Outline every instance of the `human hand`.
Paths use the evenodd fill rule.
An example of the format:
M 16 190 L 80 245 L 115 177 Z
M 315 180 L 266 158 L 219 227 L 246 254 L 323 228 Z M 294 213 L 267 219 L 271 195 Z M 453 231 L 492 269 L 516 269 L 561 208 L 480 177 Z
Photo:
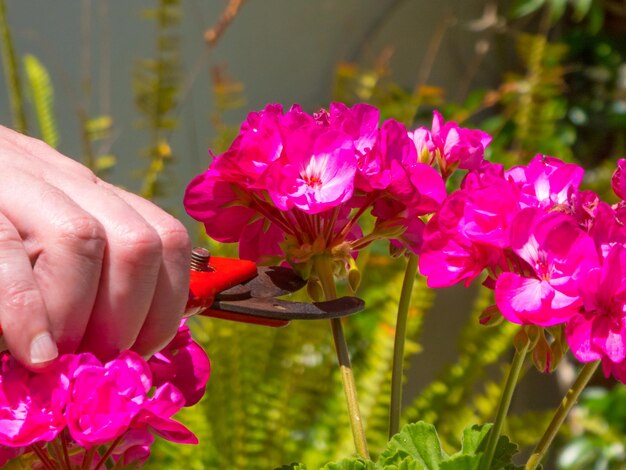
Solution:
M 60 353 L 89 350 L 105 360 L 125 349 L 132 349 L 143 355 L 150 355 L 163 347 L 176 333 L 188 297 L 190 242 L 187 232 L 181 223 L 148 201 L 98 179 L 90 170 L 39 141 L 0 126 L 0 286 L 0 324 L 6 346 L 16 358 L 30 368 L 44 367 Z

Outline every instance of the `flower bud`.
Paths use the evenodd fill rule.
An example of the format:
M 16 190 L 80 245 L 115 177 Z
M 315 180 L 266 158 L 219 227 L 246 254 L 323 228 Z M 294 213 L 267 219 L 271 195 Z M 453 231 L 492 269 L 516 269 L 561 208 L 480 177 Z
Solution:
M 530 342 L 526 328 L 522 327 L 518 331 L 513 340 L 514 346 L 518 352 L 526 348 L 528 343 Z
M 306 287 L 309 297 L 315 302 L 320 302 L 324 300 L 324 295 L 322 286 L 318 279 L 314 278 L 310 278 L 307 283 Z
M 530 341 L 529 350 L 532 350 L 538 343 L 543 338 L 545 342 L 543 328 L 536 325 L 528 325 L 525 327 Z
M 401 219 L 395 218 L 382 221 L 377 223 L 375 228 L 373 232 L 377 237 L 382 238 L 396 239 L 402 235 L 406 230 L 406 223 Z
M 352 292 L 356 293 L 360 285 L 361 279 L 361 275 L 357 265 L 353 258 L 350 258 L 348 274 L 348 284 Z
M 551 372 L 552 368 L 552 358 L 551 349 L 544 335 L 542 334 L 533 351 L 533 362 L 535 366 L 538 371 L 543 373 L 547 373 Z
M 502 321 L 505 319 L 499 311 L 496 305 L 491 305 L 483 310 L 479 317 L 479 321 L 481 325 L 489 327 L 496 326 L 502 323 Z

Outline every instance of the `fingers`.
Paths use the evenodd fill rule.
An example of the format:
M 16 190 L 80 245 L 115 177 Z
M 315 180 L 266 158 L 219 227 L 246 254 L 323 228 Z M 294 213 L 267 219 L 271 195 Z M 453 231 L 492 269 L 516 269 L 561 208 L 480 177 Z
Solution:
M 155 205 L 144 199 L 115 187 L 108 185 L 107 186 L 142 215 L 156 230 L 160 238 L 162 246 L 162 261 L 159 271 L 156 287 L 147 317 L 133 347 L 135 351 L 144 356 L 149 356 L 163 348 L 174 336 L 180 323 L 188 297 L 189 283 L 189 262 L 191 250 L 191 243 L 187 232 L 182 223 L 169 215 Z
M 62 352 L 73 352 L 81 341 L 94 306 L 99 285 L 106 240 L 104 228 L 97 220 L 58 189 L 29 175 L 15 172 L 10 181 L 0 186 L 0 210 L 12 223 L 20 229 L 23 247 L 26 252 L 29 270 L 43 299 L 52 335 Z
M 102 224 L 107 241 L 97 295 L 85 333 L 79 349 L 91 351 L 104 359 L 108 359 L 133 345 L 145 321 L 153 299 L 161 265 L 163 248 L 161 240 L 157 232 L 138 212 L 107 188 L 97 184 L 60 176 L 58 183 L 71 199 L 79 201 L 82 207 Z
M 163 347 L 175 335 L 188 295 L 190 245 L 188 235 L 182 224 L 149 202 L 100 181 L 87 168 L 63 156 L 40 141 L 23 136 L 0 126 L 0 163 L 5 169 L 0 177 L 0 285 L 0 324 L 5 330 L 5 344 L 23 362 L 34 367 L 28 338 L 36 336 L 40 364 L 46 350 L 50 355 L 58 353 L 51 340 L 56 340 L 60 351 L 88 350 L 106 359 L 130 347 L 146 356 Z M 32 305 L 27 315 L 15 305 L 25 304 Z M 18 277 L 6 273 L 17 270 Z
M 33 368 L 38 368 L 46 365 L 58 356 L 58 351 L 49 329 L 46 307 L 33 274 L 30 262 L 18 232 L 8 218 L 0 213 L 0 323 L 2 327 L 7 345 L 18 360 L 27 366 Z

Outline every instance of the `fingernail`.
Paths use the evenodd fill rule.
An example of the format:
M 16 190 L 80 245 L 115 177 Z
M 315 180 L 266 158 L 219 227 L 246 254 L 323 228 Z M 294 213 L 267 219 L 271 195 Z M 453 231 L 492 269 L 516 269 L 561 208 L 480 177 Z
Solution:
M 38 364 L 51 361 L 58 356 L 58 351 L 57 346 L 48 332 L 44 332 L 33 339 L 31 343 L 30 350 L 31 364 Z

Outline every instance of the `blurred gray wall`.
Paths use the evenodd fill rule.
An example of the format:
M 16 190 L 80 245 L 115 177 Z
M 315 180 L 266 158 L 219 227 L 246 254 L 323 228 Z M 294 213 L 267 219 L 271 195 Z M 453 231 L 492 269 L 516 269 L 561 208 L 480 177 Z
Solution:
M 244 84 L 247 104 L 240 112 L 229 115 L 233 123 L 240 121 L 247 111 L 258 109 L 270 102 L 299 103 L 309 110 L 328 104 L 335 65 L 340 61 L 356 61 L 371 66 L 384 49 L 392 50 L 391 68 L 398 82 L 409 89 L 415 86 L 426 51 L 444 20 L 454 17 L 456 21 L 444 35 L 429 77 L 429 84 L 444 86 L 452 95 L 466 73 L 474 53 L 474 44 L 481 35 L 468 29 L 469 22 L 482 16 L 480 0 L 298 0 L 248 0 L 215 49 L 207 55 L 202 33 L 216 22 L 228 1 L 182 0 L 181 48 L 183 52 L 183 82 L 192 86 L 184 95 L 176 111 L 181 123 L 172 136 L 172 146 L 178 159 L 175 173 L 180 176 L 173 200 L 181 195 L 185 183 L 191 175 L 206 166 L 206 150 L 214 134 L 209 117 L 213 109 L 209 67 L 224 63 L 231 78 Z M 50 71 L 56 95 L 55 109 L 62 139 L 59 150 L 70 156 L 81 156 L 77 109 L 85 93 L 83 76 L 89 77 L 91 98 L 86 107 L 92 117 L 106 111 L 113 116 L 115 128 L 112 152 L 119 157 L 119 165 L 109 177 L 114 182 L 137 190 L 138 180 L 131 178 L 131 170 L 143 167 L 137 156 L 147 142 L 147 133 L 135 128 L 139 117 L 133 101 L 132 70 L 138 59 L 155 57 L 154 22 L 141 19 L 140 12 L 157 4 L 154 0 L 117 1 L 95 0 L 5 0 L 18 55 L 34 53 Z M 3 75 L 0 79 L 0 124 L 11 125 Z M 497 79 L 492 70 L 481 70 L 477 77 L 478 83 Z M 102 84 L 110 83 L 101 102 Z M 110 67 L 101 68 L 108 59 Z

